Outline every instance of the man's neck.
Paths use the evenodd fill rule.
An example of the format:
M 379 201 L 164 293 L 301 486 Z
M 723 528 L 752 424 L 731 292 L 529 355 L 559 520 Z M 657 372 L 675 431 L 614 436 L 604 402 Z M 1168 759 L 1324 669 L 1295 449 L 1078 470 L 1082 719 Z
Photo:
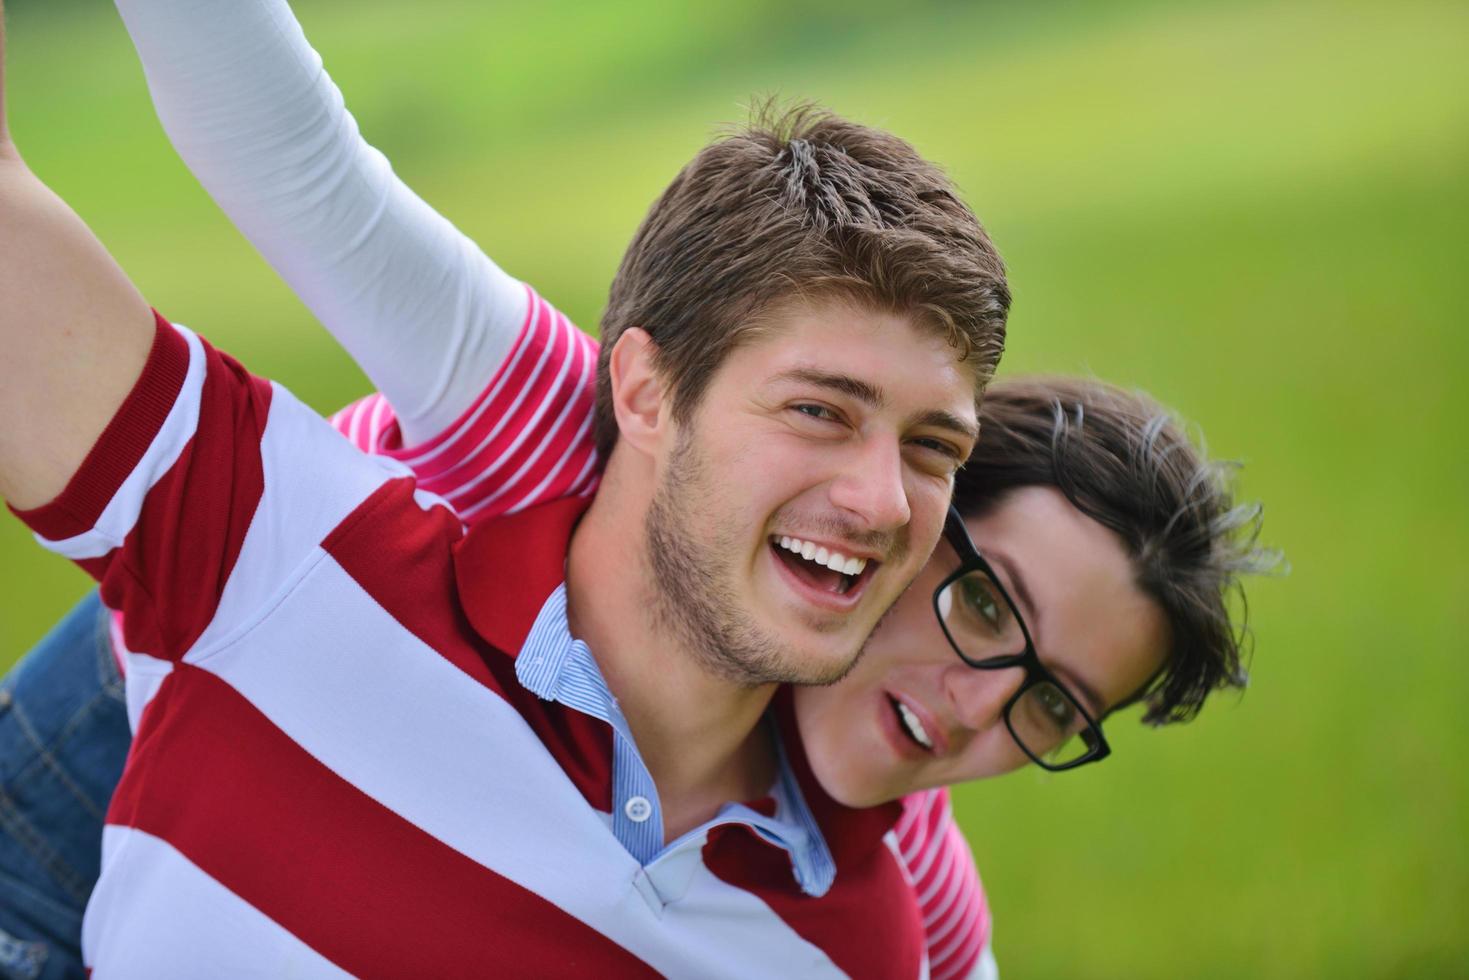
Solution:
M 664 822 L 665 840 L 672 840 L 712 817 L 725 802 L 764 796 L 775 780 L 776 754 L 768 732 L 759 723 L 774 692 L 774 685 L 743 686 L 712 673 L 698 651 L 686 649 L 685 642 L 654 622 L 650 613 L 654 591 L 644 554 L 643 514 L 620 494 L 609 478 L 573 534 L 567 564 L 568 617 L 573 635 L 587 643 L 629 724 L 642 757 L 658 789 Z

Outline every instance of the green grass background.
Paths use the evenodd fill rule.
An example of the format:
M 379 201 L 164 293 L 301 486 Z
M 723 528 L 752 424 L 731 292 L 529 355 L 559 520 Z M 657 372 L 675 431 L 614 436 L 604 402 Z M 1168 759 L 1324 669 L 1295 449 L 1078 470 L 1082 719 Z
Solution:
M 1257 647 L 1249 693 L 1219 699 L 1194 726 L 1152 733 L 1125 716 L 1110 726 L 1116 755 L 1102 766 L 1054 777 L 1033 770 L 957 790 L 956 801 L 993 899 L 997 951 L 1006 977 L 1428 977 L 1469 975 L 1465 656 L 1469 479 L 1461 428 L 1469 418 L 1463 235 L 1469 197 L 1469 8 L 1460 3 L 1125 2 L 855 4 L 548 2 L 533 5 L 313 0 L 298 10 L 367 133 L 430 201 L 587 328 L 595 325 L 617 259 L 645 207 L 681 163 L 756 93 L 801 95 L 902 134 L 950 169 L 1003 250 L 1017 296 L 1004 371 L 1081 371 L 1149 390 L 1201 425 L 1215 454 L 1244 459 L 1243 491 L 1266 502 L 1266 539 L 1286 549 L 1294 572 L 1249 588 Z M 194 185 L 158 129 L 121 23 L 101 0 L 11 0 L 11 110 L 16 137 L 32 166 L 76 206 L 156 304 L 327 411 L 366 391 L 366 382 Z M 21 654 L 87 587 L 80 574 L 37 551 L 9 516 L 0 529 L 0 667 Z

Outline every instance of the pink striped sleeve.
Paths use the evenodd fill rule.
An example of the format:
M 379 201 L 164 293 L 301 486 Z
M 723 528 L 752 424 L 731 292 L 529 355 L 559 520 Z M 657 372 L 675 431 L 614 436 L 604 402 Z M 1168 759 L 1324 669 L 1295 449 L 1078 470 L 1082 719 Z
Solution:
M 972 973 L 990 939 L 991 919 L 986 897 L 969 846 L 954 821 L 947 788 L 911 794 L 903 799 L 904 812 L 895 829 L 900 853 L 913 883 L 923 917 L 932 980 L 957 980 Z
M 393 457 L 412 468 L 423 488 L 445 498 L 467 523 L 516 512 L 547 501 L 593 493 L 599 475 L 592 424 L 598 344 L 527 286 L 530 301 L 526 320 L 505 362 L 464 414 L 450 427 L 422 444 L 404 448 L 398 424 L 385 397 L 375 393 L 348 406 L 332 417 L 332 424 L 362 450 Z

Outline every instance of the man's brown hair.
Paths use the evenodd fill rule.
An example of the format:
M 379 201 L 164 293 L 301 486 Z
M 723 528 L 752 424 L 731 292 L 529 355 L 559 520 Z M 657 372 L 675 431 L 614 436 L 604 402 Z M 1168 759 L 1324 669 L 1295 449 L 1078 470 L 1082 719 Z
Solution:
M 1189 720 L 1198 713 L 1211 690 L 1246 685 L 1242 654 L 1248 635 L 1240 575 L 1269 571 L 1282 564 L 1278 552 L 1258 546 L 1261 506 L 1234 501 L 1230 477 L 1233 466 L 1208 459 L 1170 412 L 1148 397 L 1090 379 L 1058 377 L 1023 377 L 998 381 L 989 387 L 980 413 L 981 435 L 978 446 L 956 479 L 954 504 L 965 517 L 983 516 L 1016 490 L 1029 486 L 1051 486 L 1060 490 L 1074 506 L 1120 536 L 1133 565 L 1137 586 L 1160 606 L 1171 629 L 1168 657 L 1158 676 L 1126 703 L 1146 702 L 1145 722 L 1156 725 Z M 1236 610 L 1231 615 L 1230 594 L 1237 594 Z
M 671 388 L 675 418 L 688 419 L 716 370 L 734 348 L 762 326 L 760 318 L 784 300 L 837 297 L 912 317 L 947 336 L 960 357 L 973 363 L 981 386 L 990 379 L 1002 351 L 1010 299 L 1003 263 L 983 228 L 945 175 L 901 139 L 808 105 L 782 110 L 770 103 L 755 107 L 749 126 L 706 145 L 679 173 L 649 211 L 622 260 L 601 325 L 602 348 L 597 381 L 597 449 L 606 461 L 619 435 L 611 404 L 608 358 L 621 333 L 632 326 L 647 330 L 656 345 L 656 365 Z

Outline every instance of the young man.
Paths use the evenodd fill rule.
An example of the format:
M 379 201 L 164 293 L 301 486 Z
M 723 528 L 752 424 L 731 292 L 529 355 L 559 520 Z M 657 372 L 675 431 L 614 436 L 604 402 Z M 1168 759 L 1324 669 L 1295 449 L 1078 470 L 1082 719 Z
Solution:
M 85 932 L 91 961 L 151 975 L 182 968 L 197 948 L 259 971 L 450 972 L 491 956 L 507 970 L 632 969 L 641 961 L 662 972 L 917 972 L 914 921 L 894 921 L 882 898 L 907 892 L 876 834 L 846 827 L 828 848 L 839 808 L 805 803 L 793 764 L 757 725 L 773 684 L 840 677 L 878 617 L 928 556 L 942 523 L 954 468 L 973 446 L 976 395 L 999 353 L 1006 300 L 999 264 L 977 224 L 937 173 L 891 137 L 825 118 L 718 143 L 697 156 L 650 213 L 615 283 L 599 382 L 607 473 L 596 503 L 535 508 L 469 534 L 395 470 L 359 458 L 290 397 L 158 319 L 77 220 L 28 173 L 7 142 L 0 174 L 5 341 L 17 354 L 2 370 L 0 488 L 44 540 L 99 575 L 106 600 L 126 614 L 130 686 L 151 697 L 108 832 L 104 869 Z M 820 541 L 845 559 L 840 570 L 813 570 L 778 552 L 782 535 Z M 810 407 L 839 398 L 850 422 L 840 434 L 814 424 Z M 155 603 L 155 595 L 189 588 L 191 602 Z

